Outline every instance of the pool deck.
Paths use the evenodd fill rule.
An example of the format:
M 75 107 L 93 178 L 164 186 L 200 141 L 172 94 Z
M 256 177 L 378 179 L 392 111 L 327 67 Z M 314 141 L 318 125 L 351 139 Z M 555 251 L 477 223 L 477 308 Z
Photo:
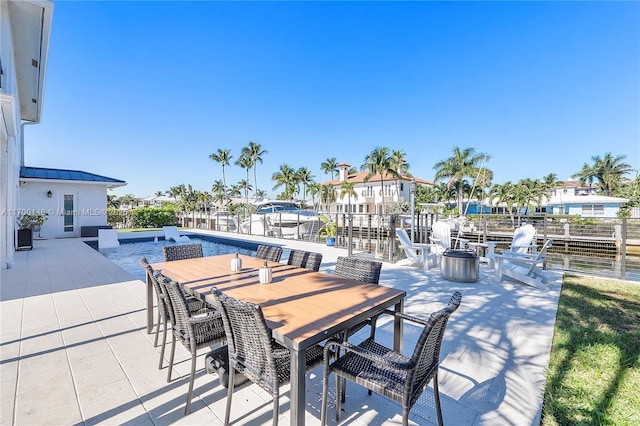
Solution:
M 157 367 L 160 348 L 153 347 L 153 335 L 146 334 L 145 285 L 78 239 L 37 240 L 32 251 L 16 252 L 14 268 L 2 271 L 0 279 L 0 365 L 1 389 L 0 425 L 120 424 L 141 425 L 190 424 L 223 424 L 227 390 L 220 385 L 216 375 L 209 375 L 202 369 L 205 349 L 199 359 L 191 415 L 183 416 L 190 364 L 188 353 L 181 345 L 177 346 L 173 381 L 166 383 L 166 366 L 161 372 Z M 549 289 L 544 291 L 507 281 L 496 284 L 492 270 L 482 265 L 477 283 L 456 283 L 441 278 L 438 268 L 427 271 L 399 264 L 384 263 L 379 284 L 406 290 L 405 313 L 425 318 L 444 305 L 455 290 L 463 292 L 462 305 L 450 318 L 441 352 L 440 389 L 445 425 L 539 425 L 542 407 L 542 398 L 561 283 L 561 274 L 548 271 Z M 399 405 L 353 384 L 348 384 L 342 424 L 359 425 L 389 425 L 401 423 L 401 409 Z M 272 404 L 270 396 L 254 385 L 244 385 L 235 391 L 232 408 L 232 424 L 271 425 Z M 286 248 L 299 248 L 323 253 L 322 271 L 333 271 L 337 256 L 346 254 L 346 250 L 306 242 L 237 235 L 239 239 L 281 244 Z M 306 424 L 320 424 L 322 366 L 307 375 Z M 410 424 L 437 424 L 431 385 L 422 395 L 410 413 Z M 288 385 L 281 388 L 280 425 L 289 425 Z M 419 330 L 410 326 L 404 326 L 405 351 L 410 350 Z M 380 337 L 388 342 L 393 338 L 389 325 L 384 323 Z M 329 397 L 329 424 L 334 424 L 334 401 Z M 202 231 L 202 233 L 224 237 L 230 234 Z

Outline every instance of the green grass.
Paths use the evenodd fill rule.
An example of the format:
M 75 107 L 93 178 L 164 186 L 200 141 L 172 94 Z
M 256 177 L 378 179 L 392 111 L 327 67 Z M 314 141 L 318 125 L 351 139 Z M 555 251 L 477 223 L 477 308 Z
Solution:
M 640 284 L 588 277 L 567 276 L 564 280 L 560 298 L 544 397 L 543 413 L 541 426 L 567 425 L 640 425 Z

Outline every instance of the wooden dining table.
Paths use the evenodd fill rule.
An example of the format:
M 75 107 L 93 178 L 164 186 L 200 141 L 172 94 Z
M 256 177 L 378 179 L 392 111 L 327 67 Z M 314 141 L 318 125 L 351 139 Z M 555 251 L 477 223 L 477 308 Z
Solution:
M 266 262 L 272 269 L 273 282 L 266 284 L 259 283 L 259 268 L 265 265 L 265 261 L 254 257 L 241 255 L 242 269 L 238 272 L 231 272 L 231 260 L 236 254 L 230 254 L 152 264 L 153 270 L 161 270 L 162 274 L 180 283 L 186 291 L 212 304 L 211 288 L 215 287 L 232 297 L 260 305 L 274 340 L 291 351 L 291 388 L 290 392 L 291 424 L 303 425 L 305 421 L 306 370 L 304 361 L 306 349 L 352 327 L 381 312 L 392 307 L 397 312 L 403 311 L 406 292 L 381 285 L 368 284 L 321 272 L 316 272 L 276 262 Z M 402 351 L 402 323 L 396 318 L 394 322 L 394 350 Z

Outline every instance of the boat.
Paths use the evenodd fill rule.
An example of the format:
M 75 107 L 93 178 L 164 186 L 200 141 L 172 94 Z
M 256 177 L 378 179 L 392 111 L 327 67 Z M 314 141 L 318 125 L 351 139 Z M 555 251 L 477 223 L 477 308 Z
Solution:
M 292 239 L 308 239 L 314 236 L 317 232 L 321 225 L 319 217 L 316 213 L 303 209 L 300 204 L 294 201 L 268 200 L 254 204 L 255 208 L 254 212 L 249 217 L 242 220 L 240 226 L 241 232 L 254 235 L 264 235 Z

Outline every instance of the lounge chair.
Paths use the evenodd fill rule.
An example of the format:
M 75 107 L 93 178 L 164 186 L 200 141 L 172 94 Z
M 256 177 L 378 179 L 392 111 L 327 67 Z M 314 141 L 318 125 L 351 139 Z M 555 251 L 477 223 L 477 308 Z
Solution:
M 545 242 L 539 252 L 535 254 L 512 252 L 505 252 L 501 254 L 495 254 L 494 257 L 497 261 L 496 268 L 497 273 L 496 278 L 497 282 L 501 282 L 504 275 L 507 276 L 521 283 L 541 289 L 546 289 L 546 277 L 543 275 L 542 270 L 539 266 L 545 261 L 547 249 L 552 246 L 552 241 L 548 239 Z
M 536 247 L 534 239 L 535 237 L 536 231 L 533 225 L 529 224 L 525 224 L 520 227 L 515 229 L 511 244 L 508 250 L 509 253 L 519 253 L 523 254 L 527 253 L 536 254 Z M 495 255 L 495 247 L 498 242 L 494 241 L 488 241 L 484 243 L 477 243 L 469 242 L 468 245 L 473 248 L 480 247 L 485 248 L 485 255 L 479 259 L 482 261 L 487 262 L 492 266 L 493 266 Z
M 437 263 L 440 263 L 442 256 L 447 249 L 451 248 L 451 229 L 450 225 L 446 222 L 442 221 L 438 221 L 432 226 L 430 238 L 431 244 L 431 251 L 436 257 Z
M 98 229 L 98 245 L 99 249 L 108 248 L 112 248 L 119 247 L 120 244 L 118 239 L 117 230 L 115 229 Z
M 186 242 L 191 241 L 189 237 L 185 235 L 181 236 L 178 232 L 178 230 L 176 226 L 164 226 L 163 229 L 165 237 L 165 240 L 169 241 L 182 242 Z
M 429 260 L 432 259 L 436 264 L 437 260 L 437 254 L 431 252 L 432 244 L 413 243 L 404 229 L 396 229 L 396 234 L 400 241 L 400 248 L 402 248 L 407 258 L 413 264 L 420 264 L 425 270 L 429 270 Z

